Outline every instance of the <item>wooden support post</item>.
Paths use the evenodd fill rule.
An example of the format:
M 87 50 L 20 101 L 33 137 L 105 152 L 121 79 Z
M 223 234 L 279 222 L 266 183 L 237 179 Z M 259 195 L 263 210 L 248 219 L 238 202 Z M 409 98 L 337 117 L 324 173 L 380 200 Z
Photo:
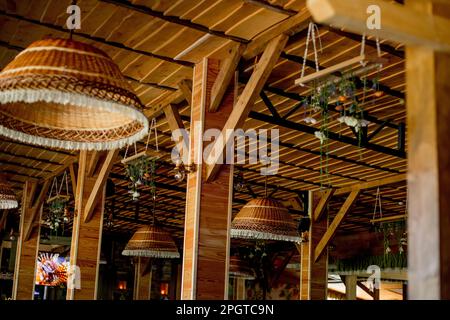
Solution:
M 97 289 L 99 262 L 103 221 L 105 193 L 105 183 L 110 170 L 116 158 L 118 151 L 114 150 L 96 155 L 97 151 L 90 152 L 84 151 L 80 151 L 79 163 L 75 197 L 75 205 L 76 209 L 74 215 L 70 260 L 71 270 L 79 271 L 80 283 L 80 288 L 72 287 L 67 289 L 67 300 L 95 300 L 97 297 Z M 97 170 L 90 169 L 90 164 L 93 162 L 92 157 L 98 158 Z M 94 175 L 87 175 L 93 171 Z
M 345 285 L 346 289 L 345 294 L 346 292 L 346 300 L 356 300 L 357 282 L 357 276 L 355 275 L 346 275 L 344 279 L 345 279 Z
M 300 287 L 300 300 L 327 300 L 328 272 L 328 252 L 326 247 L 321 256 L 316 260 L 314 260 L 314 253 L 316 248 L 326 231 L 328 226 L 328 215 L 326 212 L 327 202 L 321 204 L 323 210 L 326 214 L 317 215 L 321 218 L 317 220 L 311 219 L 310 229 L 308 235 L 308 240 L 297 246 L 297 248 L 300 252 L 301 256 Z M 322 197 L 326 197 L 327 195 L 321 192 L 310 192 L 309 210 L 309 216 L 313 217 L 321 201 Z M 332 197 L 328 197 L 328 202 L 329 200 Z
M 243 278 L 236 278 L 235 285 L 235 292 L 236 292 L 235 296 L 235 300 L 245 300 L 246 298 L 246 292 L 245 281 L 247 281 Z
M 178 264 L 177 267 L 177 273 L 176 286 L 176 290 L 175 299 L 177 300 L 181 300 L 181 296 L 182 278 L 182 273 L 183 267 L 182 269 L 182 264 Z
M 407 101 L 408 147 L 408 187 L 409 191 L 408 202 L 408 298 L 413 300 L 418 299 L 450 299 L 450 178 L 450 128 L 448 124 L 450 120 L 450 114 L 448 104 L 450 100 L 450 92 L 449 88 L 450 78 L 450 54 L 438 53 L 425 47 L 406 47 Z M 441 2 L 440 5 L 424 1 L 408 1 L 406 5 L 415 10 L 420 10 L 425 14 L 443 15 L 450 18 L 450 5 Z M 422 28 L 414 28 L 417 32 Z
M 133 300 L 150 300 L 151 296 L 151 291 L 152 275 L 151 264 L 149 269 L 149 265 L 152 262 L 147 258 L 138 257 L 135 263 L 134 291 L 133 296 Z
M 24 185 L 22 196 L 20 224 L 20 233 L 17 244 L 14 276 L 13 285 L 13 300 L 33 300 L 36 277 L 36 264 L 39 247 L 40 232 L 40 228 L 30 228 L 27 239 L 26 240 L 27 226 L 32 226 L 36 218 L 40 220 L 42 212 L 42 202 L 38 202 L 38 205 L 33 205 L 38 183 L 26 181 Z
M 199 163 L 194 172 L 189 173 L 187 180 L 186 211 L 184 237 L 182 284 L 181 298 L 185 300 L 194 299 L 227 299 L 228 285 L 229 239 L 229 229 L 231 222 L 231 211 L 233 176 L 233 169 L 231 165 L 225 165 L 220 168 L 216 180 L 210 183 L 205 182 L 205 168 Z M 202 140 L 203 132 L 211 127 L 221 130 L 233 107 L 233 88 L 227 90 L 221 106 L 217 112 L 213 113 L 208 112 L 210 100 L 209 96 L 211 88 L 219 71 L 219 64 L 217 60 L 205 59 L 194 67 L 193 97 L 192 101 L 189 158 L 189 164 L 198 163 L 203 160 L 202 158 L 205 145 Z
M 310 288 L 309 283 L 310 275 L 309 270 L 310 272 L 310 260 L 309 241 L 307 242 L 302 242 L 301 244 L 297 244 L 297 248 L 299 252 L 300 256 L 300 287 L 299 300 L 308 300 L 310 295 L 309 296 Z

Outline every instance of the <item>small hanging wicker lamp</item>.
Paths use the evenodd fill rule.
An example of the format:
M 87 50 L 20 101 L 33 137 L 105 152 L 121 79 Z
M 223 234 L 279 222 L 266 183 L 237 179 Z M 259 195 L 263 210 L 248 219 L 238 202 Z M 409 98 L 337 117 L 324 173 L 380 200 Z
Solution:
M 0 209 L 10 209 L 17 208 L 18 206 L 18 202 L 16 198 L 16 196 L 10 184 L 6 179 L 6 178 L 0 175 Z
M 149 125 L 146 117 L 140 110 L 143 106 L 121 73 L 119 68 L 106 53 L 90 45 L 70 39 L 45 39 L 33 43 L 26 49 L 18 54 L 0 73 L 0 134 L 7 137 L 27 143 L 50 147 L 54 147 L 72 150 L 100 150 L 117 149 L 141 139 L 147 134 Z
M 298 233 L 296 224 L 289 214 L 287 209 L 280 202 L 266 198 L 258 198 L 250 201 L 243 207 L 233 220 L 231 228 L 231 238 L 237 238 L 254 239 L 277 240 L 297 242 L 301 242 L 301 238 Z
M 135 232 L 133 236 L 129 241 L 122 253 L 124 256 L 130 256 L 160 258 L 179 258 L 180 256 L 176 245 L 173 239 L 168 232 L 157 226 L 153 225 L 149 225 L 140 228 Z
M 231 256 L 230 259 L 229 276 L 233 278 L 241 278 L 249 280 L 254 280 L 256 277 L 255 271 L 243 260 L 241 259 L 237 256 Z

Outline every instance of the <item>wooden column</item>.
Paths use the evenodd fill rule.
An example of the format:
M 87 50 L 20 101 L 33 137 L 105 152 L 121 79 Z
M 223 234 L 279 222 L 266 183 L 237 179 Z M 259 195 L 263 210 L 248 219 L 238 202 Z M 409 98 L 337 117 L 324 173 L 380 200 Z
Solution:
M 35 196 L 39 188 L 37 182 L 26 181 L 24 185 L 22 196 L 20 223 L 20 233 L 17 244 L 15 266 L 13 286 L 13 299 L 18 300 L 33 300 L 36 277 L 36 264 L 40 238 L 40 229 L 39 224 L 42 214 L 42 205 L 49 185 L 47 181 L 41 186 L 39 195 Z
M 245 300 L 246 298 L 246 293 L 245 282 L 246 280 L 242 278 L 236 278 L 235 286 L 236 294 L 236 300 Z
M 134 289 L 133 300 L 150 300 L 151 296 L 152 271 L 151 265 L 151 261 L 147 258 L 138 257 L 135 266 Z
M 81 281 L 79 289 L 75 288 L 68 288 L 67 293 L 67 300 L 95 300 L 97 297 L 98 274 L 104 211 L 105 189 L 105 182 L 114 161 L 117 155 L 117 151 L 99 152 L 93 152 L 81 151 L 80 154 L 76 186 L 75 201 L 75 209 L 70 256 L 70 264 L 72 268 L 79 267 Z
M 312 201 L 309 202 L 312 204 L 312 209 L 310 216 L 315 216 L 319 218 L 316 220 L 312 217 L 309 235 L 310 264 L 309 277 L 309 300 L 327 300 L 328 273 L 328 248 L 325 248 L 323 252 L 317 260 L 314 259 L 315 251 L 321 240 L 327 231 L 328 225 L 328 215 L 325 204 L 322 210 L 326 212 L 325 214 L 315 214 L 320 203 L 321 194 L 315 191 L 312 195 Z
M 408 299 L 450 299 L 450 173 L 450 125 L 450 110 L 449 106 L 450 98 L 450 54 L 438 53 L 427 47 L 417 47 L 409 46 L 406 51 L 408 143 L 408 187 L 409 191 L 408 202 Z M 450 5 L 442 3 L 434 5 L 430 2 L 422 1 L 408 1 L 407 5 L 422 12 L 450 17 Z
M 233 169 L 231 165 L 223 165 L 220 169 L 216 179 L 209 183 L 205 183 L 205 164 L 196 166 L 196 171 L 188 175 L 187 180 L 186 211 L 184 237 L 182 284 L 181 298 L 185 300 L 192 299 L 227 299 L 229 248 L 229 228 L 231 221 L 231 210 Z M 196 162 L 203 161 L 203 151 L 207 143 L 203 144 L 201 137 L 195 136 L 196 132 L 201 134 L 209 128 L 223 129 L 222 128 L 233 108 L 233 91 L 231 87 L 226 93 L 220 108 L 214 113 L 208 112 L 210 101 L 210 92 L 219 71 L 219 64 L 217 60 L 205 59 L 194 67 L 190 137 L 189 164 Z M 196 131 L 197 124 L 201 130 Z
M 309 242 L 303 242 L 297 246 L 300 254 L 300 287 L 299 300 L 309 300 L 310 294 L 309 295 L 310 289 L 309 283 L 310 275 L 309 273 L 310 269 L 310 257 Z
M 356 300 L 357 294 L 356 296 L 357 290 L 357 276 L 355 275 L 346 275 L 344 278 L 345 286 L 346 290 L 345 292 L 346 296 L 346 300 Z

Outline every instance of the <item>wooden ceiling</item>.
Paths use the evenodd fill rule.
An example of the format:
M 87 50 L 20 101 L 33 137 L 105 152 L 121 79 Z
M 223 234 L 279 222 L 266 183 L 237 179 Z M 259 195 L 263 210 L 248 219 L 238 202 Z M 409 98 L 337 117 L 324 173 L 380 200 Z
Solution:
M 185 183 L 174 181 L 170 152 L 173 146 L 168 125 L 158 108 L 169 103 L 176 104 L 187 128 L 189 124 L 190 108 L 180 86 L 192 80 L 193 65 L 205 57 L 220 58 L 237 42 L 248 46 L 239 65 L 239 79 L 241 86 L 247 81 L 260 52 L 254 44 L 291 21 L 309 21 L 304 0 L 204 0 L 200 1 L 188 0 L 78 0 L 82 13 L 81 29 L 73 34 L 74 39 L 92 44 L 108 53 L 118 65 L 146 107 L 145 113 L 150 117 L 157 116 L 159 148 L 166 152 L 157 171 L 158 194 L 157 219 L 181 239 L 183 233 L 185 196 Z M 382 57 L 388 60 L 380 72 L 380 82 L 385 95 L 375 98 L 373 90 L 358 89 L 358 95 L 370 121 L 368 136 L 373 135 L 366 147 L 351 144 L 355 137 L 351 130 L 337 121 L 339 112 L 332 112 L 328 129 L 336 134 L 336 140 L 330 140 L 323 147 L 315 136 L 301 127 L 306 109 L 298 107 L 304 97 L 311 94 L 311 89 L 294 85 L 294 80 L 299 78 L 305 49 L 307 23 L 297 23 L 298 27 L 293 29 L 290 38 L 263 91 L 263 98 L 256 102 L 244 128 L 278 128 L 280 132 L 280 166 L 277 175 L 267 177 L 268 192 L 275 198 L 284 201 L 301 196 L 308 190 L 316 190 L 322 187 L 340 187 L 395 175 L 406 172 L 405 101 L 405 76 L 403 45 L 381 40 Z M 5 67 L 18 52 L 36 40 L 46 37 L 68 37 L 68 32 L 64 28 L 69 0 L 0 0 L 0 68 Z M 2 171 L 8 173 L 19 196 L 23 183 L 28 179 L 45 179 L 77 160 L 76 153 L 27 145 L 0 137 L 0 164 Z M 114 212 L 114 224 L 110 232 L 132 232 L 139 225 L 150 221 L 151 198 L 144 191 L 138 206 L 131 201 L 123 166 L 119 161 L 114 165 L 110 177 L 115 185 L 115 194 L 107 198 L 107 210 Z M 319 55 L 320 68 L 329 67 L 360 54 L 361 36 L 319 25 L 322 49 Z M 233 207 L 235 213 L 254 196 L 262 196 L 264 192 L 265 178 L 259 174 L 260 165 L 247 164 L 234 168 L 243 172 L 246 185 L 242 191 L 235 191 Z M 342 233 L 368 229 L 375 200 L 376 188 L 364 192 L 341 229 Z M 406 200 L 406 184 L 400 184 L 380 188 L 386 215 L 404 213 Z M 366 54 L 376 54 L 376 41 L 369 38 L 366 42 Z M 309 51 L 306 74 L 314 72 L 314 54 Z M 333 212 L 344 200 L 336 197 L 330 205 Z M 377 74 L 374 69 L 366 75 L 370 82 Z M 297 209 L 291 211 L 296 219 L 302 213 Z M 272 104 L 277 113 L 270 111 L 266 104 Z M 328 152 L 328 157 L 320 155 L 322 150 Z M 311 127 L 321 128 L 321 121 Z M 145 148 L 143 143 L 138 145 L 138 149 Z M 151 148 L 156 144 L 152 138 Z

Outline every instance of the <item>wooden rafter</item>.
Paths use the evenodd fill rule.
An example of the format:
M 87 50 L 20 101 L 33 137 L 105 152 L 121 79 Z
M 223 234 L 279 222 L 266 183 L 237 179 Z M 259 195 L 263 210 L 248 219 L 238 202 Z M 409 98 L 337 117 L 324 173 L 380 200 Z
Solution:
M 220 70 L 218 75 L 211 90 L 211 102 L 209 108 L 209 112 L 216 112 L 219 107 L 223 97 L 232 79 L 242 54 L 245 45 L 237 44 L 232 46 L 228 53 L 228 55 L 225 59 L 221 61 Z
M 311 20 L 310 14 L 308 10 L 305 10 L 271 27 L 255 37 L 247 46 L 243 54 L 243 58 L 247 60 L 252 58 L 256 56 L 265 50 L 266 45 L 275 38 L 280 36 L 282 34 L 292 35 L 301 31 L 307 29 L 308 25 Z
M 337 214 L 323 236 L 315 249 L 314 256 L 314 261 L 317 261 L 320 257 L 324 250 L 332 239 L 336 232 L 338 228 L 350 210 L 352 206 L 355 202 L 360 193 L 360 190 L 354 190 L 349 195 Z
M 393 176 L 389 177 L 370 181 L 353 185 L 347 187 L 343 187 L 336 190 L 335 189 L 334 195 L 341 195 L 349 193 L 353 191 L 374 188 L 406 181 L 407 177 L 406 174 L 400 174 Z
M 163 110 L 168 124 L 171 132 L 173 132 L 180 129 L 185 129 L 184 125 L 177 109 L 175 105 L 169 104 L 170 105 L 166 106 Z M 182 147 L 180 151 L 179 149 L 180 155 L 183 151 L 184 150 L 188 150 L 187 147 L 187 143 L 184 139 L 184 137 L 182 137 L 183 142 L 182 143 Z
M 314 215 L 313 217 L 314 221 L 318 221 L 322 216 L 325 211 L 326 207 L 334 193 L 335 190 L 333 189 L 329 189 L 324 191 L 321 198 L 314 211 Z
M 98 200 L 98 196 L 102 189 L 105 183 L 111 169 L 118 154 L 118 150 L 111 150 L 108 151 L 104 160 L 101 165 L 100 171 L 97 175 L 93 176 L 87 176 L 87 168 L 86 171 L 86 176 L 89 178 L 94 178 L 95 180 L 94 184 L 87 199 L 86 204 L 84 208 L 84 222 L 88 222 L 91 218 Z M 91 157 L 96 157 L 95 153 L 98 153 L 95 151 Z
M 450 28 L 450 20 L 439 16 L 425 13 L 401 5 L 378 0 L 364 0 L 352 1 L 330 0 L 307 0 L 307 6 L 313 17 L 317 22 L 345 28 L 353 32 L 370 35 L 392 40 L 407 45 L 418 46 L 426 46 L 437 51 L 450 52 L 450 37 L 448 31 Z M 367 21 L 369 17 L 367 13 L 367 8 L 374 5 L 379 6 L 381 14 L 381 29 L 367 29 Z
M 189 103 L 187 104 L 191 105 L 192 93 L 192 81 L 190 80 L 184 79 L 179 82 L 178 83 L 177 85 L 179 89 L 183 93 L 185 100 Z
M 36 219 L 47 194 L 47 192 L 50 186 L 50 180 L 45 180 L 40 190 L 39 194 L 34 201 L 32 200 L 37 189 L 37 183 L 32 183 L 32 190 L 27 198 L 31 200 L 29 203 L 30 207 L 23 209 L 32 211 L 30 214 L 31 218 L 28 223 L 24 226 L 23 237 L 24 241 L 28 241 L 28 240 L 35 225 Z
M 223 157 L 224 147 L 228 145 L 229 141 L 234 138 L 229 132 L 241 127 L 245 121 L 254 103 L 268 78 L 284 47 L 288 39 L 286 35 L 282 34 L 272 40 L 267 46 L 261 58 L 251 76 L 241 95 L 235 105 L 222 131 L 223 143 L 221 150 L 212 155 L 210 152 L 207 157 L 212 160 L 207 167 L 206 180 L 211 181 L 214 177 L 220 167 L 219 160 Z M 218 140 L 211 149 L 211 153 L 218 149 L 217 144 L 222 142 Z

